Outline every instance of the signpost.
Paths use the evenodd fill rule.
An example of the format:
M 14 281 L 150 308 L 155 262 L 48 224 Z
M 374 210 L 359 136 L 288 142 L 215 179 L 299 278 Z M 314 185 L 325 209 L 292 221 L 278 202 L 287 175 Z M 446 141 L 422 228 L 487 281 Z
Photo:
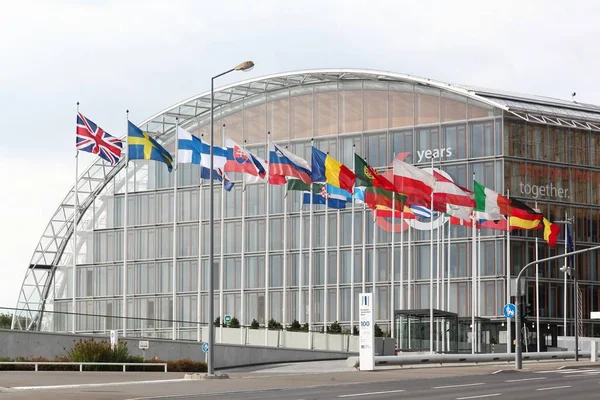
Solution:
M 225 315 L 224 317 L 224 321 L 227 326 L 229 326 L 231 323 L 232 317 L 229 315 Z
M 504 307 L 503 309 L 503 313 L 506 318 L 513 318 L 516 314 L 516 307 L 515 305 L 511 303 L 507 303 Z
M 361 293 L 359 296 L 360 301 L 359 312 L 359 337 L 360 347 L 359 351 L 360 369 L 362 371 L 374 371 L 374 327 L 373 304 L 373 295 L 370 293 Z
M 140 340 L 138 344 L 138 348 L 143 351 L 143 357 L 144 361 L 146 359 L 145 354 L 146 351 L 149 347 L 149 341 L 146 341 Z
M 205 341 L 202 345 L 202 350 L 204 353 L 208 353 L 209 349 L 209 344 L 206 342 Z

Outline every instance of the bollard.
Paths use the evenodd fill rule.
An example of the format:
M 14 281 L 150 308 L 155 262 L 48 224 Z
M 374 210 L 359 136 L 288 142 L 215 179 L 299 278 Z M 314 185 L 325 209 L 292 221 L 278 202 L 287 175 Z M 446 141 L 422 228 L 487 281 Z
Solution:
M 598 360 L 598 353 L 597 348 L 598 344 L 597 341 L 593 340 L 591 340 L 590 345 L 590 358 L 591 362 L 597 362 Z

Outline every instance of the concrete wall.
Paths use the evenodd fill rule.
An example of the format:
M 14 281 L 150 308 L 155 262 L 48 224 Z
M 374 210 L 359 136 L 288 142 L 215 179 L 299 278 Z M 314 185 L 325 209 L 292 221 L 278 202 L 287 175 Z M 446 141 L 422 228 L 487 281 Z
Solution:
M 215 348 L 215 368 L 227 368 L 239 366 L 272 363 L 340 359 L 345 359 L 358 353 L 343 351 L 329 351 L 233 344 L 217 344 Z M 66 355 L 67 351 L 72 348 L 75 343 L 81 339 L 110 340 L 105 336 L 79 335 L 63 333 L 35 332 L 0 329 L 0 357 L 43 357 L 49 359 Z M 201 343 L 188 341 L 177 341 L 149 338 L 150 346 L 145 355 L 147 359 L 157 357 L 162 360 L 175 360 L 185 358 L 204 361 L 206 356 L 201 349 Z M 142 356 L 143 352 L 138 348 L 139 339 L 119 339 L 126 342 L 131 355 Z

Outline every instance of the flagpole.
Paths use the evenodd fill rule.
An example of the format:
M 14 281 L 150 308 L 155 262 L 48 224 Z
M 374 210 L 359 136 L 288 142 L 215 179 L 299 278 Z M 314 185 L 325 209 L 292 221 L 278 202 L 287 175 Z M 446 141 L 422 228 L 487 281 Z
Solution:
M 444 222 L 439 229 L 441 232 L 441 243 L 439 244 L 440 248 L 441 256 L 441 271 L 440 269 L 441 279 L 440 283 L 441 287 L 441 297 L 440 301 L 441 305 L 441 310 L 447 311 L 445 303 L 445 255 L 446 251 L 445 240 L 445 215 L 442 216 Z M 446 350 L 446 333 L 445 335 L 446 327 L 446 322 L 440 322 L 440 326 L 443 325 L 442 333 L 441 337 L 442 341 L 442 351 L 445 352 Z
M 270 188 L 268 183 L 265 184 L 266 194 L 266 199 L 265 203 L 266 209 L 265 238 L 265 276 L 264 301 L 265 305 L 264 312 L 264 338 L 265 346 L 268 346 L 268 321 L 270 320 L 269 315 L 269 291 L 270 259 L 270 253 L 269 249 L 270 241 Z M 268 148 L 271 141 L 270 136 L 270 130 L 267 134 L 268 142 L 267 146 Z
M 436 260 L 437 268 L 436 275 L 436 308 L 440 311 L 440 277 L 441 273 L 440 268 L 441 267 L 440 262 L 440 237 L 441 239 L 440 232 L 440 226 L 436 230 Z M 439 352 L 439 333 L 436 332 L 435 338 L 436 348 Z M 439 331 L 440 322 L 436 320 L 436 326 Z M 442 216 L 440 212 L 440 219 L 444 217 Z
M 329 229 L 328 212 L 329 206 L 327 184 L 325 183 L 323 187 L 325 191 L 325 230 L 324 232 L 325 236 L 324 241 L 325 245 L 324 258 L 324 287 L 323 306 L 324 310 L 323 317 L 323 332 L 327 335 L 328 309 L 328 285 L 329 263 L 328 257 L 329 235 L 328 233 Z
M 309 224 L 309 262 L 308 269 L 309 267 L 308 276 L 308 321 L 308 348 L 312 350 L 312 309 L 313 287 L 313 261 L 314 255 L 312 250 L 313 240 L 313 216 L 314 212 L 313 207 L 313 184 L 311 181 L 310 187 Z
M 411 285 L 412 271 L 412 236 L 412 232 L 410 224 L 407 224 L 408 238 L 408 244 L 407 251 L 408 249 L 407 260 L 407 305 L 408 305 L 407 309 L 410 310 L 412 309 L 412 289 Z M 411 350 L 411 323 L 409 318 L 408 325 L 408 344 L 407 348 Z
M 472 332 L 471 339 L 472 354 L 475 354 L 475 325 L 476 303 L 476 265 L 477 261 L 476 254 L 476 230 L 475 215 L 473 215 L 472 222 L 472 289 L 471 314 L 472 312 L 471 321 L 471 328 Z
M 77 235 L 78 213 L 79 206 L 78 195 L 78 156 L 79 152 L 76 146 L 75 163 L 75 174 L 74 197 L 73 226 L 73 231 L 72 242 L 73 246 L 72 265 L 72 333 L 76 333 L 76 303 L 77 281 L 76 268 L 77 270 Z M 77 113 L 79 116 L 79 102 L 77 102 Z
M 568 311 L 567 304 L 567 290 L 568 260 L 565 256 L 565 262 L 564 285 L 564 294 L 563 298 L 564 308 L 563 307 L 564 312 L 564 316 L 563 320 L 564 324 L 563 326 L 564 340 L 564 347 L 567 347 L 566 343 L 567 331 L 567 309 Z M 568 225 L 565 225 L 565 255 L 568 251 L 567 247 L 568 237 Z M 567 211 L 565 211 L 565 221 L 568 221 L 567 215 Z
M 287 321 L 287 268 L 288 270 L 287 261 L 287 209 L 287 184 L 284 189 L 285 191 L 284 200 L 283 198 L 284 205 L 283 214 L 284 212 L 283 221 L 283 284 L 282 291 L 283 289 L 282 302 L 282 325 L 285 329 Z
M 447 281 L 446 304 L 446 310 L 450 312 L 450 296 L 451 290 L 450 292 L 451 285 L 450 281 L 451 277 L 451 233 L 452 225 L 450 222 L 448 225 L 448 245 L 447 268 Z M 450 350 L 450 332 L 447 333 L 448 339 L 448 350 Z
M 220 245 L 219 268 L 219 338 L 219 342 L 222 342 L 224 318 L 224 251 L 224 235 L 225 228 L 224 224 L 225 200 L 225 175 L 223 174 L 221 182 L 221 199 L 220 222 Z M 225 124 L 222 124 L 222 138 L 221 143 L 224 143 L 225 131 Z M 214 170 L 210 170 L 211 178 L 213 178 Z
M 535 273 L 536 295 L 536 332 L 537 352 L 540 353 L 540 331 L 539 310 L 540 312 L 539 305 L 539 267 L 536 262 L 535 269 Z M 539 260 L 538 237 L 536 233 L 535 242 L 535 261 L 537 262 Z M 537 200 L 535 203 L 536 212 L 537 210 Z
M 434 191 L 433 189 L 431 194 L 430 215 L 430 264 L 429 279 L 430 283 L 429 285 L 430 327 L 430 333 L 429 337 L 430 341 L 430 354 L 434 354 L 434 347 L 433 343 L 434 339 L 433 324 L 433 263 L 433 234 L 434 228 L 433 223 L 434 217 L 433 213 L 434 199 Z M 431 165 L 432 175 L 433 173 L 433 159 L 432 157 Z
M 376 293 L 376 280 L 378 265 L 377 248 L 376 250 L 377 242 L 377 230 L 376 232 L 377 209 L 374 210 L 373 233 L 373 256 L 372 279 L 372 293 L 375 299 Z
M 175 153 L 174 172 L 173 179 L 174 183 L 173 196 L 173 234 L 172 238 L 173 242 L 172 257 L 172 340 L 177 340 L 177 323 L 176 325 L 177 315 L 176 311 L 177 309 L 176 299 L 177 277 L 177 208 L 178 164 L 179 160 L 178 155 L 178 117 L 176 117 L 175 136 L 176 148 Z
M 506 260 L 506 274 L 507 278 L 506 287 L 506 302 L 507 304 L 511 302 L 511 268 L 510 237 L 510 216 L 506 216 L 507 222 L 507 237 Z M 512 329 L 511 318 L 507 318 L 507 353 L 512 353 Z M 510 199 L 510 191 L 508 188 L 507 193 L 507 199 Z
M 201 284 L 202 268 L 201 269 L 202 250 L 202 201 L 203 181 L 201 176 L 199 176 L 198 206 L 198 249 L 197 272 L 197 337 L 197 341 L 200 342 L 201 340 Z
M 392 222 L 391 245 L 391 255 L 390 259 L 391 263 L 390 290 L 390 330 L 391 338 L 395 338 L 394 325 L 394 302 L 395 298 L 394 294 L 395 288 L 394 286 L 395 282 L 395 233 L 395 193 L 393 193 L 392 210 Z
M 476 316 L 481 317 L 481 265 L 481 229 L 478 229 L 477 232 L 477 273 L 477 291 L 476 295 L 477 305 L 477 312 Z M 478 320 L 476 329 L 477 335 L 477 350 L 479 351 L 481 350 L 480 323 Z
M 405 305 L 404 298 L 404 204 L 402 204 L 401 220 L 400 243 L 400 283 L 399 287 L 400 307 L 401 310 L 405 310 L 404 305 Z M 404 333 L 403 324 L 400 324 L 400 328 L 401 330 L 399 339 L 400 341 L 400 347 L 402 347 L 402 343 L 404 339 Z M 395 310 L 394 312 L 394 319 L 395 317 Z
M 341 233 L 341 224 L 340 217 L 341 211 L 337 209 L 336 234 L 336 321 L 340 321 L 340 273 L 341 275 L 340 267 L 341 269 L 340 253 L 341 239 L 340 241 Z
M 242 219 L 241 248 L 241 266 L 240 299 L 240 323 L 241 327 L 240 332 L 240 343 L 245 345 L 244 338 L 244 333 L 246 324 L 245 305 L 245 268 L 246 270 L 245 259 L 246 233 L 245 234 L 246 225 L 245 227 L 246 219 L 246 177 L 244 177 L 242 181 L 242 209 L 241 213 Z M 246 140 L 244 140 L 244 151 L 246 147 Z M 268 178 L 268 170 L 267 172 L 267 180 Z
M 304 206 L 303 199 L 301 197 L 299 230 L 300 234 L 299 241 L 299 265 L 298 280 L 299 284 L 298 293 L 298 301 L 299 305 L 298 314 L 298 319 L 299 323 L 303 324 L 306 320 L 306 316 L 304 308 L 303 284 L 304 272 L 304 255 L 303 257 L 304 233 L 303 210 Z
M 351 291 L 350 295 L 351 299 L 350 310 L 350 334 L 353 335 L 354 329 L 354 285 L 355 253 L 355 202 L 354 193 L 352 193 L 352 199 L 351 222 L 351 264 L 350 281 Z M 355 159 L 354 155 L 355 151 L 355 144 L 353 144 L 352 171 L 355 172 Z M 340 235 L 340 231 L 338 231 L 338 236 Z M 338 303 L 340 300 L 338 297 Z
M 363 203 L 362 228 L 363 228 L 362 247 L 362 285 L 361 287 L 362 293 L 366 293 L 366 205 L 367 204 Z
M 123 288 L 122 312 L 123 316 L 123 337 L 126 337 L 127 315 L 127 247 L 128 243 L 127 239 L 128 233 L 127 227 L 128 213 L 128 173 L 129 153 L 128 134 L 129 120 L 128 118 L 129 110 L 126 111 L 127 127 L 126 134 L 127 151 L 126 155 L 125 176 L 124 211 L 124 218 L 123 225 L 124 229 L 123 238 L 123 268 L 122 272 Z

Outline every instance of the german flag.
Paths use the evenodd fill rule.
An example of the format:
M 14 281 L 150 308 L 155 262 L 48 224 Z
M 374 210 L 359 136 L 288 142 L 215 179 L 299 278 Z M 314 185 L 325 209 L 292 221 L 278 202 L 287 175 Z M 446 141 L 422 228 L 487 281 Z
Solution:
M 521 201 L 511 198 L 510 203 L 509 215 L 510 221 L 510 229 L 522 229 L 527 230 L 538 229 L 542 227 L 542 223 L 543 215 L 539 212 L 536 211 Z

